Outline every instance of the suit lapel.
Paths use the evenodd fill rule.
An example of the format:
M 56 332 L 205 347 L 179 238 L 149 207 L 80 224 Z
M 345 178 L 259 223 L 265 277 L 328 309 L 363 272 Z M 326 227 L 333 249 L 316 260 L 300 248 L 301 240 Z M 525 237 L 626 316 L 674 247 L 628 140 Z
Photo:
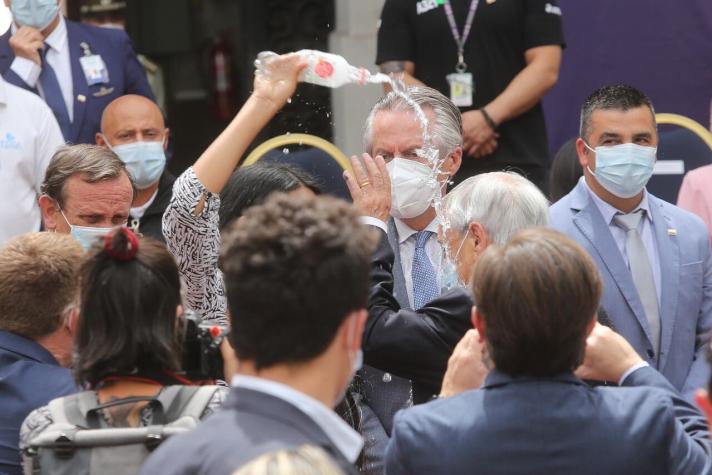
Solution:
M 668 234 L 668 230 L 676 228 L 671 218 L 664 213 L 661 201 L 649 193 L 648 198 L 653 222 L 653 226 L 660 266 L 661 284 L 660 314 L 661 320 L 661 356 L 658 366 L 663 371 L 672 340 L 672 331 L 675 324 L 678 293 L 680 259 L 679 244 L 677 236 Z
M 89 91 L 87 82 L 80 64 L 79 59 L 84 53 L 79 43 L 84 42 L 90 45 L 88 40 L 82 36 L 79 28 L 71 21 L 66 21 L 68 47 L 69 47 L 73 86 L 73 116 L 71 137 L 66 138 L 72 143 L 76 142 L 81 130 L 86 109 Z
M 401 307 L 410 310 L 411 307 L 404 276 L 401 262 L 399 236 L 393 217 L 388 220 L 388 236 L 389 242 L 394 253 L 394 262 L 392 270 L 394 282 L 394 290 L 395 296 Z
M 574 216 L 573 221 L 581 233 L 587 240 L 605 266 L 642 328 L 648 340 L 652 342 L 647 320 L 631 274 L 609 229 L 608 225 L 604 220 L 598 208 L 589 195 L 585 183 L 580 182 L 575 189 L 572 198 L 572 210 L 578 211 Z

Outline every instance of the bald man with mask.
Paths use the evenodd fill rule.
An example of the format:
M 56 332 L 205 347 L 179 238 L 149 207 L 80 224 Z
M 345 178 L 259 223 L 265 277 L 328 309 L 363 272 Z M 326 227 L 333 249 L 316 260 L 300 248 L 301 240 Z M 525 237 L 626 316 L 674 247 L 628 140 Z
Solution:
M 112 101 L 103 112 L 101 123 L 101 132 L 96 134 L 96 144 L 112 149 L 126 165 L 133 178 L 138 191 L 132 203 L 128 224 L 135 232 L 164 241 L 161 229 L 162 216 L 170 200 L 175 177 L 165 169 L 166 161 L 165 153 L 168 143 L 169 131 L 165 124 L 162 112 L 154 102 L 142 96 L 136 95 L 126 95 Z

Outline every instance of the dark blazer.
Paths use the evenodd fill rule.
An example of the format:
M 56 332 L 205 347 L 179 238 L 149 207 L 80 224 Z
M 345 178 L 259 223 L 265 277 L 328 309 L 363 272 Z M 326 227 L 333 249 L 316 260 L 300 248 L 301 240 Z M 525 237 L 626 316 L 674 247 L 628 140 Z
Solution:
M 20 427 L 28 414 L 33 410 L 47 404 L 50 400 L 77 392 L 78 388 L 70 370 L 60 367 L 55 358 L 43 347 L 34 341 L 5 331 L 0 331 L 0 474 L 21 474 L 21 461 L 18 448 Z
M 238 468 L 265 453 L 286 449 L 293 449 L 305 444 L 316 445 L 325 450 L 347 474 L 357 474 L 355 466 L 349 463 L 321 429 L 312 419 L 288 402 L 264 393 L 244 388 L 233 388 L 222 408 L 189 433 L 172 438 L 160 447 L 146 462 L 141 473 L 145 475 L 155 474 L 230 475 Z
M 647 320 L 631 274 L 598 208 L 586 188 L 585 183 L 580 182 L 572 191 L 550 208 L 550 225 L 577 241 L 592 256 L 602 276 L 604 290 L 601 303 L 608 313 L 615 327 L 647 362 L 657 369 L 680 391 L 688 397 L 698 388 L 705 386 L 710 376 L 710 367 L 706 360 L 706 350 L 712 325 L 712 258 L 706 225 L 697 217 L 648 193 L 655 238 L 659 255 L 662 293 L 660 309 L 661 331 L 661 348 L 659 358 L 653 353 Z
M 648 367 L 637 370 L 626 379 L 623 386 L 650 386 L 646 387 L 590 387 L 570 373 L 549 378 L 511 377 L 495 370 L 487 378 L 483 388 L 399 412 L 386 456 L 386 470 L 389 475 L 413 474 L 562 475 L 668 475 L 675 474 L 706 475 L 710 471 L 712 455 L 706 421 L 659 373 Z
M 172 191 L 175 178 L 167 169 L 162 175 L 160 179 L 157 195 L 153 202 L 147 209 L 143 217 L 137 220 L 138 232 L 145 236 L 153 238 L 165 243 L 165 239 L 162 232 L 162 217 L 169 203 L 172 196 Z M 130 217 L 129 222 L 130 227 L 134 227 L 134 218 Z
M 65 19 L 66 24 L 73 83 L 74 111 L 71 135 L 64 139 L 70 143 L 95 143 L 95 134 L 100 131 L 100 121 L 104 108 L 113 100 L 125 94 L 137 94 L 155 100 L 154 95 L 148 83 L 145 71 L 138 61 L 133 45 L 126 33 L 120 30 L 99 27 L 71 21 Z M 79 60 L 84 54 L 82 43 L 88 44 L 92 54 L 102 56 L 108 70 L 109 82 L 102 84 L 88 85 Z M 30 87 L 9 68 L 15 57 L 14 52 L 9 44 L 11 29 L 0 37 L 0 72 L 7 81 L 17 86 L 37 93 L 36 89 Z
M 393 279 L 392 272 L 394 255 L 385 233 L 379 230 L 381 238 L 372 261 L 372 286 L 369 298 L 369 313 L 363 337 L 364 363 L 413 381 L 414 402 L 418 403 L 428 399 L 439 392 L 449 358 L 455 346 L 468 329 L 472 329 L 471 318 L 472 300 L 464 289 L 454 289 L 445 293 L 417 311 L 402 309 L 393 295 Z

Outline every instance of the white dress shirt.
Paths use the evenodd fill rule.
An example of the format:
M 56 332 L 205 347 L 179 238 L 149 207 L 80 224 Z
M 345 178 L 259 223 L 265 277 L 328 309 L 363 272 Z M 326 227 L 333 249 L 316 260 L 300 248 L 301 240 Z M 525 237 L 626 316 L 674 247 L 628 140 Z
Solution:
M 315 399 L 286 385 L 271 380 L 243 375 L 235 375 L 232 380 L 232 386 L 253 390 L 273 396 L 290 403 L 314 421 L 349 462 L 355 463 L 363 447 L 363 440 L 358 432 L 354 430 L 331 409 Z
M 661 275 L 659 258 L 657 245 L 654 233 L 652 217 L 650 209 L 647 190 L 643 189 L 643 197 L 640 203 L 632 212 L 642 209 L 645 210 L 645 217 L 640 222 L 638 230 L 646 250 L 653 274 L 658 302 L 660 306 L 661 294 Z M 586 182 L 584 177 L 581 177 L 591 197 L 598 208 L 604 220 L 608 225 L 610 232 L 620 251 L 625 263 L 629 268 L 629 263 L 626 251 L 626 231 L 616 225 L 613 219 L 616 215 L 622 212 L 604 201 L 593 192 Z
M 12 236 L 40 230 L 41 215 L 37 200 L 48 164 L 56 149 L 64 143 L 61 131 L 51 110 L 39 97 L 32 93 L 8 83 L 0 75 L 0 189 L 3 193 L 3 199 L 0 203 L 0 245 Z
M 416 235 L 418 232 L 399 219 L 394 218 L 395 225 L 398 233 L 399 244 L 400 262 L 404 277 L 409 300 L 412 309 L 414 307 L 414 295 L 412 273 L 412 269 L 416 243 Z M 436 217 L 424 230 L 433 232 L 434 233 L 427 242 L 425 246 L 425 250 L 437 277 L 438 288 L 441 288 L 441 267 L 443 259 L 443 249 L 437 238 L 439 227 L 439 221 Z
M 73 81 L 66 24 L 64 19 L 60 14 L 60 20 L 57 26 L 45 40 L 45 45 L 51 47 L 46 56 L 46 60 L 53 69 L 59 83 L 69 116 L 70 121 L 73 121 Z M 10 67 L 29 87 L 38 89 L 40 94 L 44 99 L 44 93 L 38 82 L 41 71 L 41 67 L 32 61 L 21 57 L 15 57 Z M 10 27 L 13 35 L 18 30 L 14 22 Z

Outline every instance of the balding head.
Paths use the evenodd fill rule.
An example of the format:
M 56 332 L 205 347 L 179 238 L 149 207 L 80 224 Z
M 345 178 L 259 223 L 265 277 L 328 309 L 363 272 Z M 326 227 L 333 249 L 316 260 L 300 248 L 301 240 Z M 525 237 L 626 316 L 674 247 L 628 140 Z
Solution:
M 163 141 L 165 147 L 168 142 L 167 138 L 169 130 L 165 128 L 165 124 L 161 110 L 154 102 L 144 96 L 136 95 L 124 95 L 111 102 L 104 110 L 101 121 L 101 133 L 96 134 L 96 141 L 97 145 L 115 147 L 119 145 L 139 141 Z

